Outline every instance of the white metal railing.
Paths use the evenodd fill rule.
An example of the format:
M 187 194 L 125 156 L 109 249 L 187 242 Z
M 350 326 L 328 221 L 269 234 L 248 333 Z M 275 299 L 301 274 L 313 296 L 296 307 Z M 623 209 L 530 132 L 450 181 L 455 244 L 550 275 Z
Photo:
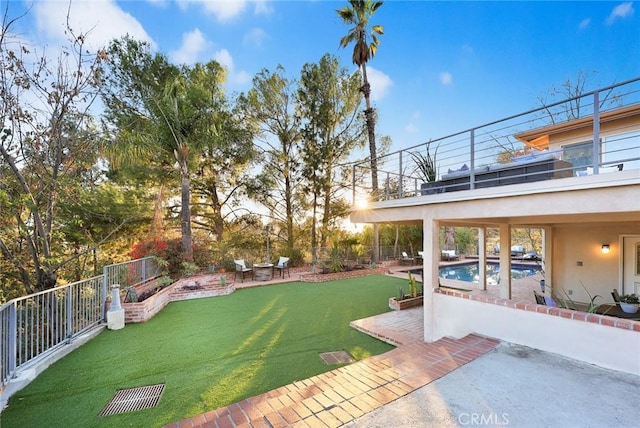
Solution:
M 625 170 L 640 169 L 640 126 L 637 111 L 633 113 L 635 120 L 615 120 L 616 128 L 612 129 L 611 116 L 617 112 L 640 105 L 640 77 L 591 92 L 417 145 L 378 157 L 377 162 L 379 188 L 376 197 L 371 186 L 371 164 L 367 159 L 353 165 L 353 201 L 368 200 L 385 200 L 484 187 L 493 187 L 527 181 L 536 181 L 605 172 L 602 168 L 617 166 Z M 531 141 L 525 144 L 522 134 L 553 126 L 564 126 L 582 121 L 586 122 L 582 127 L 589 129 L 589 135 L 571 136 L 561 150 L 554 153 L 535 150 Z M 532 153 L 554 156 L 552 172 L 545 168 L 519 168 L 513 159 Z M 427 181 L 420 166 L 428 151 L 434 162 L 434 177 Z
M 158 267 L 153 257 L 145 258 L 104 267 L 102 275 L 58 287 L 12 300 L 0 306 L 0 373 L 2 385 L 6 384 L 15 375 L 17 370 L 26 364 L 49 354 L 65 344 L 71 343 L 72 339 L 105 320 L 106 308 L 106 299 L 108 290 L 113 284 L 133 285 L 146 281 L 158 275 Z

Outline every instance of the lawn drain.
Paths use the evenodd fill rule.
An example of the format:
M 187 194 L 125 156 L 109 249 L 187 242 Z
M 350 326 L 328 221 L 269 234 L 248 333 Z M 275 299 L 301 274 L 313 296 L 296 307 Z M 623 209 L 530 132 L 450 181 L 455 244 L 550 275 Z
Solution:
M 350 354 L 343 350 L 339 351 L 335 351 L 322 353 L 319 354 L 322 359 L 326 364 L 331 365 L 336 364 L 349 363 L 355 361 L 353 357 Z
M 159 401 L 165 386 L 165 384 L 152 385 L 134 388 L 117 390 L 114 396 L 100 413 L 99 416 L 105 416 L 130 412 L 155 407 Z

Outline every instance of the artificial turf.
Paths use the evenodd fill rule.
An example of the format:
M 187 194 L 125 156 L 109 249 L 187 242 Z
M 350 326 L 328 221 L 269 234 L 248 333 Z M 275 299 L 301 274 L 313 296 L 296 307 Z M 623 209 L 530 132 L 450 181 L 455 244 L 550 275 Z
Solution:
M 25 388 L 14 395 L 0 417 L 1 427 L 157 427 L 205 412 L 335 368 L 324 364 L 318 354 L 326 351 L 345 350 L 358 360 L 390 350 L 392 346 L 349 328 L 350 321 L 388 311 L 387 301 L 406 280 L 376 275 L 317 284 L 299 282 L 239 290 L 228 296 L 171 303 L 152 319 L 144 324 L 129 324 L 122 330 L 104 332 L 50 367 Z M 161 399 L 156 408 L 103 417 L 98 415 L 117 390 L 160 383 L 167 384 Z

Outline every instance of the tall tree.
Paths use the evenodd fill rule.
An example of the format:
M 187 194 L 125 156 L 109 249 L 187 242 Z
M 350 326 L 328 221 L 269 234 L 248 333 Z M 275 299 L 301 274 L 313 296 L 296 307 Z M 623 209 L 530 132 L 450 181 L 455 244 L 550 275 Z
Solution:
M 370 20 L 383 2 L 370 0 L 349 0 L 350 5 L 337 10 L 338 14 L 346 24 L 352 26 L 347 34 L 340 41 L 340 46 L 344 48 L 354 42 L 352 60 L 361 70 L 363 84 L 360 89 L 364 97 L 366 105 L 365 114 L 370 153 L 371 174 L 373 199 L 377 200 L 379 191 L 378 182 L 377 150 L 375 138 L 375 112 L 370 103 L 370 86 L 367 76 L 366 64 L 376 54 L 379 43 L 378 35 L 383 35 L 383 26 L 374 24 L 368 32 Z M 377 263 L 379 242 L 378 225 L 374 223 L 373 261 Z M 368 34 L 372 42 L 368 41 L 367 34 Z
M 253 89 L 239 99 L 246 116 L 259 125 L 259 139 L 264 151 L 262 166 L 262 173 L 257 176 L 250 195 L 270 210 L 272 216 L 284 224 L 286 245 L 289 253 L 293 250 L 295 241 L 294 232 L 294 221 L 302 206 L 302 198 L 300 194 L 301 166 L 299 155 L 301 136 L 300 120 L 295 112 L 297 102 L 296 81 L 284 77 L 285 69 L 279 65 L 274 72 L 264 69 L 253 78 Z
M 107 146 L 111 161 L 116 164 L 126 162 L 139 164 L 148 163 L 160 165 L 166 170 L 177 170 L 181 183 L 181 225 L 182 243 L 185 260 L 192 260 L 191 179 L 193 164 L 204 152 L 206 144 L 217 132 L 214 117 L 221 104 L 220 99 L 224 94 L 220 88 L 225 79 L 225 72 L 216 61 L 189 67 L 172 65 L 165 56 L 159 53 L 152 55 L 148 44 L 126 37 L 112 42 L 107 52 L 109 59 L 106 76 L 103 82 L 103 97 L 106 107 L 105 118 L 109 126 L 105 128 L 112 135 Z
M 68 27 L 69 45 L 63 46 L 57 59 L 49 59 L 48 55 L 35 53 L 17 37 L 13 37 L 10 30 L 14 21 L 9 21 L 6 13 L 0 32 L 0 127 L 0 207 L 3 219 L 0 235 L 0 252 L 9 262 L 26 292 L 45 290 L 56 286 L 58 270 L 74 256 L 65 252 L 67 240 L 59 228 L 64 221 L 60 217 L 59 204 L 66 199 L 75 197 L 77 189 L 87 177 L 86 173 L 96 161 L 97 155 L 96 135 L 89 109 L 96 95 L 94 86 L 102 56 L 87 51 L 84 45 L 85 35 L 77 34 Z
M 204 229 L 218 242 L 223 239 L 225 225 L 233 223 L 237 219 L 245 217 L 245 221 L 253 221 L 252 214 L 241 202 L 246 193 L 246 184 L 249 180 L 249 169 L 256 155 L 253 139 L 255 132 L 252 122 L 244 119 L 239 109 L 228 106 L 226 100 L 219 100 L 220 102 L 216 112 L 210 117 L 211 122 L 216 124 L 216 132 L 206 138 L 203 142 L 203 152 L 197 161 L 194 180 L 194 194 L 198 199 L 194 208 L 196 215 L 195 224 Z
M 348 171 L 340 167 L 340 162 L 345 160 L 354 148 L 363 145 L 364 128 L 358 119 L 360 96 L 358 92 L 359 80 L 357 76 L 349 74 L 346 69 L 340 68 L 336 58 L 328 54 L 323 56 L 318 64 L 306 64 L 302 69 L 299 91 L 299 111 L 304 120 L 304 145 L 302 151 L 302 157 L 304 161 L 304 172 L 308 182 L 307 187 L 311 191 L 314 220 L 312 231 L 312 247 L 325 246 L 329 228 L 336 216 L 346 216 L 344 205 L 338 201 L 340 191 L 349 186 L 346 182 Z M 322 219 L 319 240 L 317 236 L 315 222 L 318 209 L 322 209 Z

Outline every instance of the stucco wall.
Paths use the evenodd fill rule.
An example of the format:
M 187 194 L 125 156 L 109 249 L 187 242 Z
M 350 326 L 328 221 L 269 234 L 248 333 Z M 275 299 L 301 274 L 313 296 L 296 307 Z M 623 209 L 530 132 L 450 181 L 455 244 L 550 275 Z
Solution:
M 566 314 L 572 312 L 584 316 L 584 313 L 553 308 L 559 315 L 552 315 L 531 310 L 505 306 L 499 303 L 493 304 L 433 292 L 433 340 L 448 336 L 461 337 L 473 332 L 515 343 L 559 354 L 603 367 L 640 375 L 640 335 L 638 331 L 606 325 L 601 325 L 583 320 L 563 318 Z M 432 316 L 425 305 L 425 318 Z M 592 316 L 596 318 L 615 320 L 610 317 Z M 621 321 L 626 326 L 631 325 L 630 321 Z M 550 311 L 548 307 L 540 306 L 541 310 Z
M 589 298 L 581 282 L 592 296 L 600 295 L 596 303 L 612 302 L 611 292 L 613 288 L 617 288 L 621 281 L 619 272 L 621 252 L 619 244 L 619 238 L 621 234 L 640 234 L 640 223 L 625 223 L 614 225 L 582 224 L 554 227 L 554 238 L 553 261 L 555 266 L 553 277 L 550 282 L 557 294 L 561 288 L 568 293 L 572 290 L 571 299 L 578 302 L 588 302 Z M 610 250 L 609 254 L 603 254 L 601 250 L 602 244 L 610 244 Z

